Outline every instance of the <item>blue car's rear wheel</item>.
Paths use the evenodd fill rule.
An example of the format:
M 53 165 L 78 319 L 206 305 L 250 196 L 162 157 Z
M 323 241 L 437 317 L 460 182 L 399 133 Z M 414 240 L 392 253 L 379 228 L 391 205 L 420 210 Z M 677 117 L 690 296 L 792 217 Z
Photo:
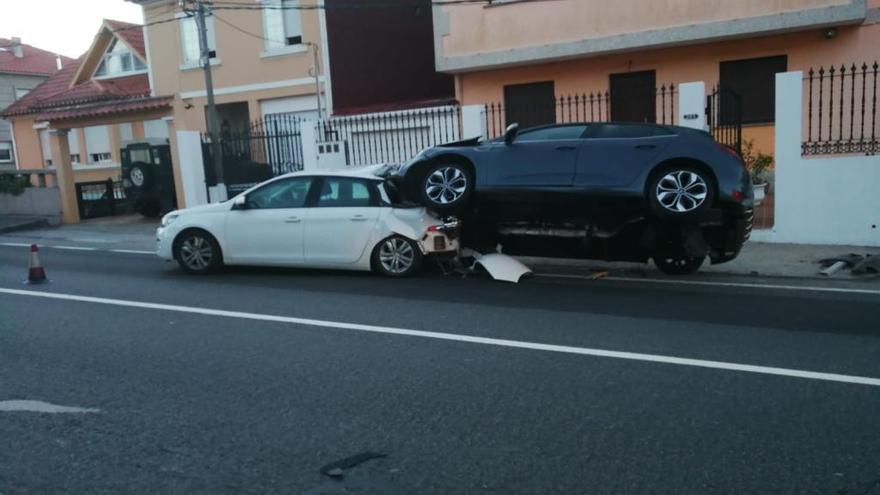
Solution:
M 468 167 L 460 162 L 452 161 L 440 161 L 427 168 L 420 178 L 418 188 L 423 204 L 429 208 L 441 211 L 449 211 L 459 209 L 466 205 L 474 189 L 474 179 Z
M 665 168 L 654 174 L 647 189 L 648 199 L 653 209 L 662 219 L 690 219 L 698 217 L 712 206 L 715 196 L 714 185 L 707 173 L 694 167 L 684 166 L 674 166 Z

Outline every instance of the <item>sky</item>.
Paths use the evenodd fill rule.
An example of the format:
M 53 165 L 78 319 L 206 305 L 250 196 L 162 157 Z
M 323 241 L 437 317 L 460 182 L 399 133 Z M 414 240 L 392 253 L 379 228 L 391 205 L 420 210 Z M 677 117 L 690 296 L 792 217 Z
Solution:
M 20 37 L 24 43 L 53 52 L 75 58 L 80 56 L 89 48 L 103 18 L 138 23 L 143 23 L 142 7 L 124 0 L 0 0 L 0 38 Z

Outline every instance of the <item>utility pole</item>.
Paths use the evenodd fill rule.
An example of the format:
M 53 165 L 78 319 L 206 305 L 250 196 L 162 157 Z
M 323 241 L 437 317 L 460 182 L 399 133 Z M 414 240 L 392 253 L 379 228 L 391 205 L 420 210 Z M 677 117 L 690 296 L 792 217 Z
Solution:
M 312 70 L 315 81 L 315 85 L 317 105 L 318 118 L 323 119 L 322 110 L 320 84 L 319 63 L 318 44 L 313 42 L 306 42 L 305 44 L 311 47 L 313 52 L 313 65 Z
M 204 74 L 207 99 L 207 126 L 211 141 L 211 147 L 215 171 L 216 183 L 216 189 L 223 191 L 221 199 L 225 199 L 225 186 L 223 166 L 223 161 L 218 119 L 214 96 L 210 50 L 208 45 L 206 15 L 207 9 L 203 0 L 194 0 L 196 4 L 194 14 L 198 29 L 200 52 L 200 61 Z

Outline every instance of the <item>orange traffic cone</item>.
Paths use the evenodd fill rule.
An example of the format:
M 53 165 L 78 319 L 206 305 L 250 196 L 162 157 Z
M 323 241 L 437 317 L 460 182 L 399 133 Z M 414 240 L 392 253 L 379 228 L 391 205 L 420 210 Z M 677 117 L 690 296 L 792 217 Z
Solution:
M 37 284 L 46 282 L 47 280 L 44 268 L 43 268 L 40 260 L 38 246 L 35 244 L 31 244 L 31 251 L 27 283 L 32 284 Z

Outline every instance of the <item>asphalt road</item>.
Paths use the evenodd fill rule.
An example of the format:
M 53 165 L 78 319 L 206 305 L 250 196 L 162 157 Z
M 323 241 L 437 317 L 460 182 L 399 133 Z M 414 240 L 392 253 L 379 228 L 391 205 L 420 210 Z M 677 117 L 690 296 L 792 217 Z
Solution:
M 174 265 L 138 254 L 42 250 L 50 285 L 24 286 L 27 249 L 0 246 L 0 494 L 39 493 L 533 494 L 538 493 L 880 493 L 880 293 L 769 289 L 741 286 L 689 285 L 634 281 L 534 278 L 517 285 L 496 283 L 480 277 L 456 278 L 432 274 L 410 280 L 388 280 L 357 273 L 237 268 L 209 277 L 184 276 Z M 98 411 L 60 414 L 2 410 L 11 400 L 31 400 Z M 386 455 L 342 470 L 342 481 L 318 472 L 323 466 L 366 451 Z M 62 294 L 62 299 L 10 292 L 6 289 Z

